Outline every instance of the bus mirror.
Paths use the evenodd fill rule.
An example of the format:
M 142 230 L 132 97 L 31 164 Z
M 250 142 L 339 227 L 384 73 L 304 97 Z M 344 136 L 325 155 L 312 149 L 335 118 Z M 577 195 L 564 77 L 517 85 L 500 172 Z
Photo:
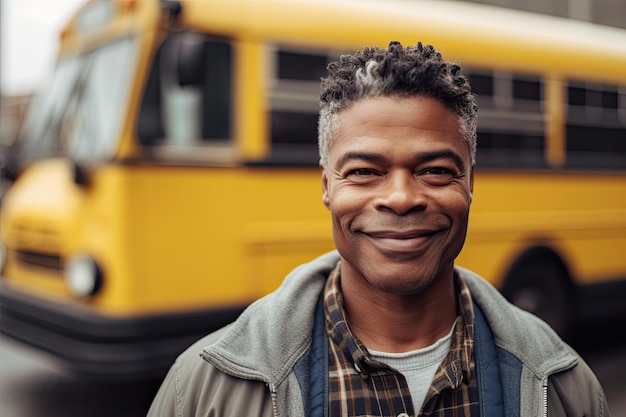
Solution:
M 175 0 L 161 0 L 161 7 L 165 14 L 169 16 L 170 20 L 175 21 L 179 16 L 182 10 L 182 6 L 180 2 Z
M 16 167 L 12 164 L 11 163 L 7 163 L 1 167 L 0 170 L 0 177 L 5 180 L 7 180 L 11 182 L 14 182 L 17 178 L 17 171 Z
M 19 149 L 21 142 L 16 139 L 11 144 L 6 150 L 5 148 L 0 169 L 0 178 L 7 181 L 14 182 L 17 178 L 20 172 L 21 164 L 17 157 L 19 153 Z
M 193 85 L 202 85 L 205 77 L 206 69 L 205 42 L 200 36 L 192 34 L 187 34 L 182 37 L 178 46 L 178 60 L 177 64 L 178 80 L 180 86 Z
M 81 164 L 76 161 L 72 161 L 73 179 L 74 183 L 80 186 L 89 186 L 89 177 L 85 168 Z

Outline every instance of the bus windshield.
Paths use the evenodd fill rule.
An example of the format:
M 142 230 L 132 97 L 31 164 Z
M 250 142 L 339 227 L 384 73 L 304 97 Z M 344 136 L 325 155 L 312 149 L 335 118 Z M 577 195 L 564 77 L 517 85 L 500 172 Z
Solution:
M 33 101 L 15 151 L 17 159 L 21 162 L 31 161 L 44 158 L 65 156 L 77 160 L 111 158 L 115 151 L 124 116 L 126 112 L 122 103 L 127 103 L 137 58 L 136 41 L 134 37 L 125 37 L 102 47 L 77 55 L 63 57 L 59 59 L 52 79 L 46 90 Z

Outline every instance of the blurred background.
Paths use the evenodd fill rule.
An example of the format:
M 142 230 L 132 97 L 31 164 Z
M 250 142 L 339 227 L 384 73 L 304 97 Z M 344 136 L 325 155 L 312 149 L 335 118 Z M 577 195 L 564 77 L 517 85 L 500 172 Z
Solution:
M 42 88 L 46 80 L 50 78 L 56 56 L 60 31 L 71 15 L 85 0 L 2 0 L 0 11 L 0 58 L 1 62 L 0 75 L 0 118 L 0 146 L 6 147 L 16 134 L 23 119 L 25 110 L 33 94 Z M 568 18 L 626 29 L 626 2 L 619 0 L 466 0 L 466 1 L 486 4 Z
M 1 335 L 0 342 L 0 414 L 4 417 L 34 417 L 56 415 L 67 417 L 132 416 L 144 415 L 160 382 L 158 377 L 116 382 L 85 378 L 77 375 L 39 349 L 31 348 Z M 0 166 L 4 166 L 8 150 L 22 128 L 27 110 L 36 94 L 50 86 L 59 45 L 60 33 L 74 12 L 84 4 L 85 0 L 0 0 Z M 626 382 L 622 376 L 626 371 L 626 333 L 623 315 L 612 315 L 610 321 L 590 324 L 570 340 L 595 371 L 606 391 L 613 416 L 626 416 Z M 509 0 L 471 1 L 467 3 L 483 3 L 511 9 L 567 18 L 626 30 L 626 2 L 622 0 Z M 275 247 L 267 252 L 263 252 L 264 259 L 248 267 L 245 271 L 273 270 L 273 251 L 289 250 L 285 247 Z M 256 238 L 265 240 L 265 233 L 272 225 L 268 222 L 266 228 L 248 232 Z M 261 294 L 270 290 L 274 283 L 260 283 L 256 293 Z M 316 243 L 307 251 L 320 252 L 326 248 L 325 243 Z M 237 311 L 225 311 L 221 319 L 227 322 Z M 317 227 L 306 226 L 311 234 L 319 233 Z M 223 56 L 221 50 L 215 49 L 212 56 Z M 263 192 L 263 184 L 257 184 L 254 188 Z M 303 256 L 299 254 L 290 258 L 294 262 Z M 150 228 L 149 215 L 143 228 Z M 38 262 L 52 262 L 56 260 L 47 258 Z M 198 258 L 204 255 L 200 252 L 192 254 Z M 313 198 L 311 205 L 317 203 L 317 195 Z M 238 187 L 234 179 L 230 187 Z M 254 155 L 257 150 L 251 149 L 249 154 Z M 187 133 L 181 132 L 183 142 Z M 272 192 L 269 184 L 265 191 Z M 78 165 L 75 172 L 82 172 Z M 413 0 L 419 6 L 420 0 Z M 268 251 L 264 246 L 260 251 Z

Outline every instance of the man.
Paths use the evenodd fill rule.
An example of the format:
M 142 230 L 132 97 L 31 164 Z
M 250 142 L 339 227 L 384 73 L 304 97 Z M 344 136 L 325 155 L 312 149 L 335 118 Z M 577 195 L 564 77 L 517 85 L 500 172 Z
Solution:
M 275 292 L 255 303 L 233 324 L 199 341 L 177 359 L 150 408 L 149 416 L 490 416 L 608 416 L 604 393 L 589 367 L 545 323 L 507 303 L 491 285 L 471 272 L 453 265 L 464 243 L 473 188 L 473 168 L 475 161 L 477 108 L 469 85 L 458 65 L 445 61 L 432 46 L 407 47 L 393 41 L 387 49 L 367 48 L 330 65 L 328 77 L 322 81 L 319 139 L 322 173 L 323 204 L 330 210 L 336 251 L 295 269 Z

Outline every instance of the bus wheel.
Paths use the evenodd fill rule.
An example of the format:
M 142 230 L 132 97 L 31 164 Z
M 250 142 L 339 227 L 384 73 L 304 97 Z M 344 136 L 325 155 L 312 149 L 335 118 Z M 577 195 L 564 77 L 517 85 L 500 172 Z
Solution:
M 555 256 L 530 259 L 523 256 L 515 264 L 505 281 L 501 291 L 508 300 L 519 307 L 536 315 L 547 323 L 565 340 L 570 340 L 573 336 L 573 331 L 575 323 L 574 292 L 564 265 Z

